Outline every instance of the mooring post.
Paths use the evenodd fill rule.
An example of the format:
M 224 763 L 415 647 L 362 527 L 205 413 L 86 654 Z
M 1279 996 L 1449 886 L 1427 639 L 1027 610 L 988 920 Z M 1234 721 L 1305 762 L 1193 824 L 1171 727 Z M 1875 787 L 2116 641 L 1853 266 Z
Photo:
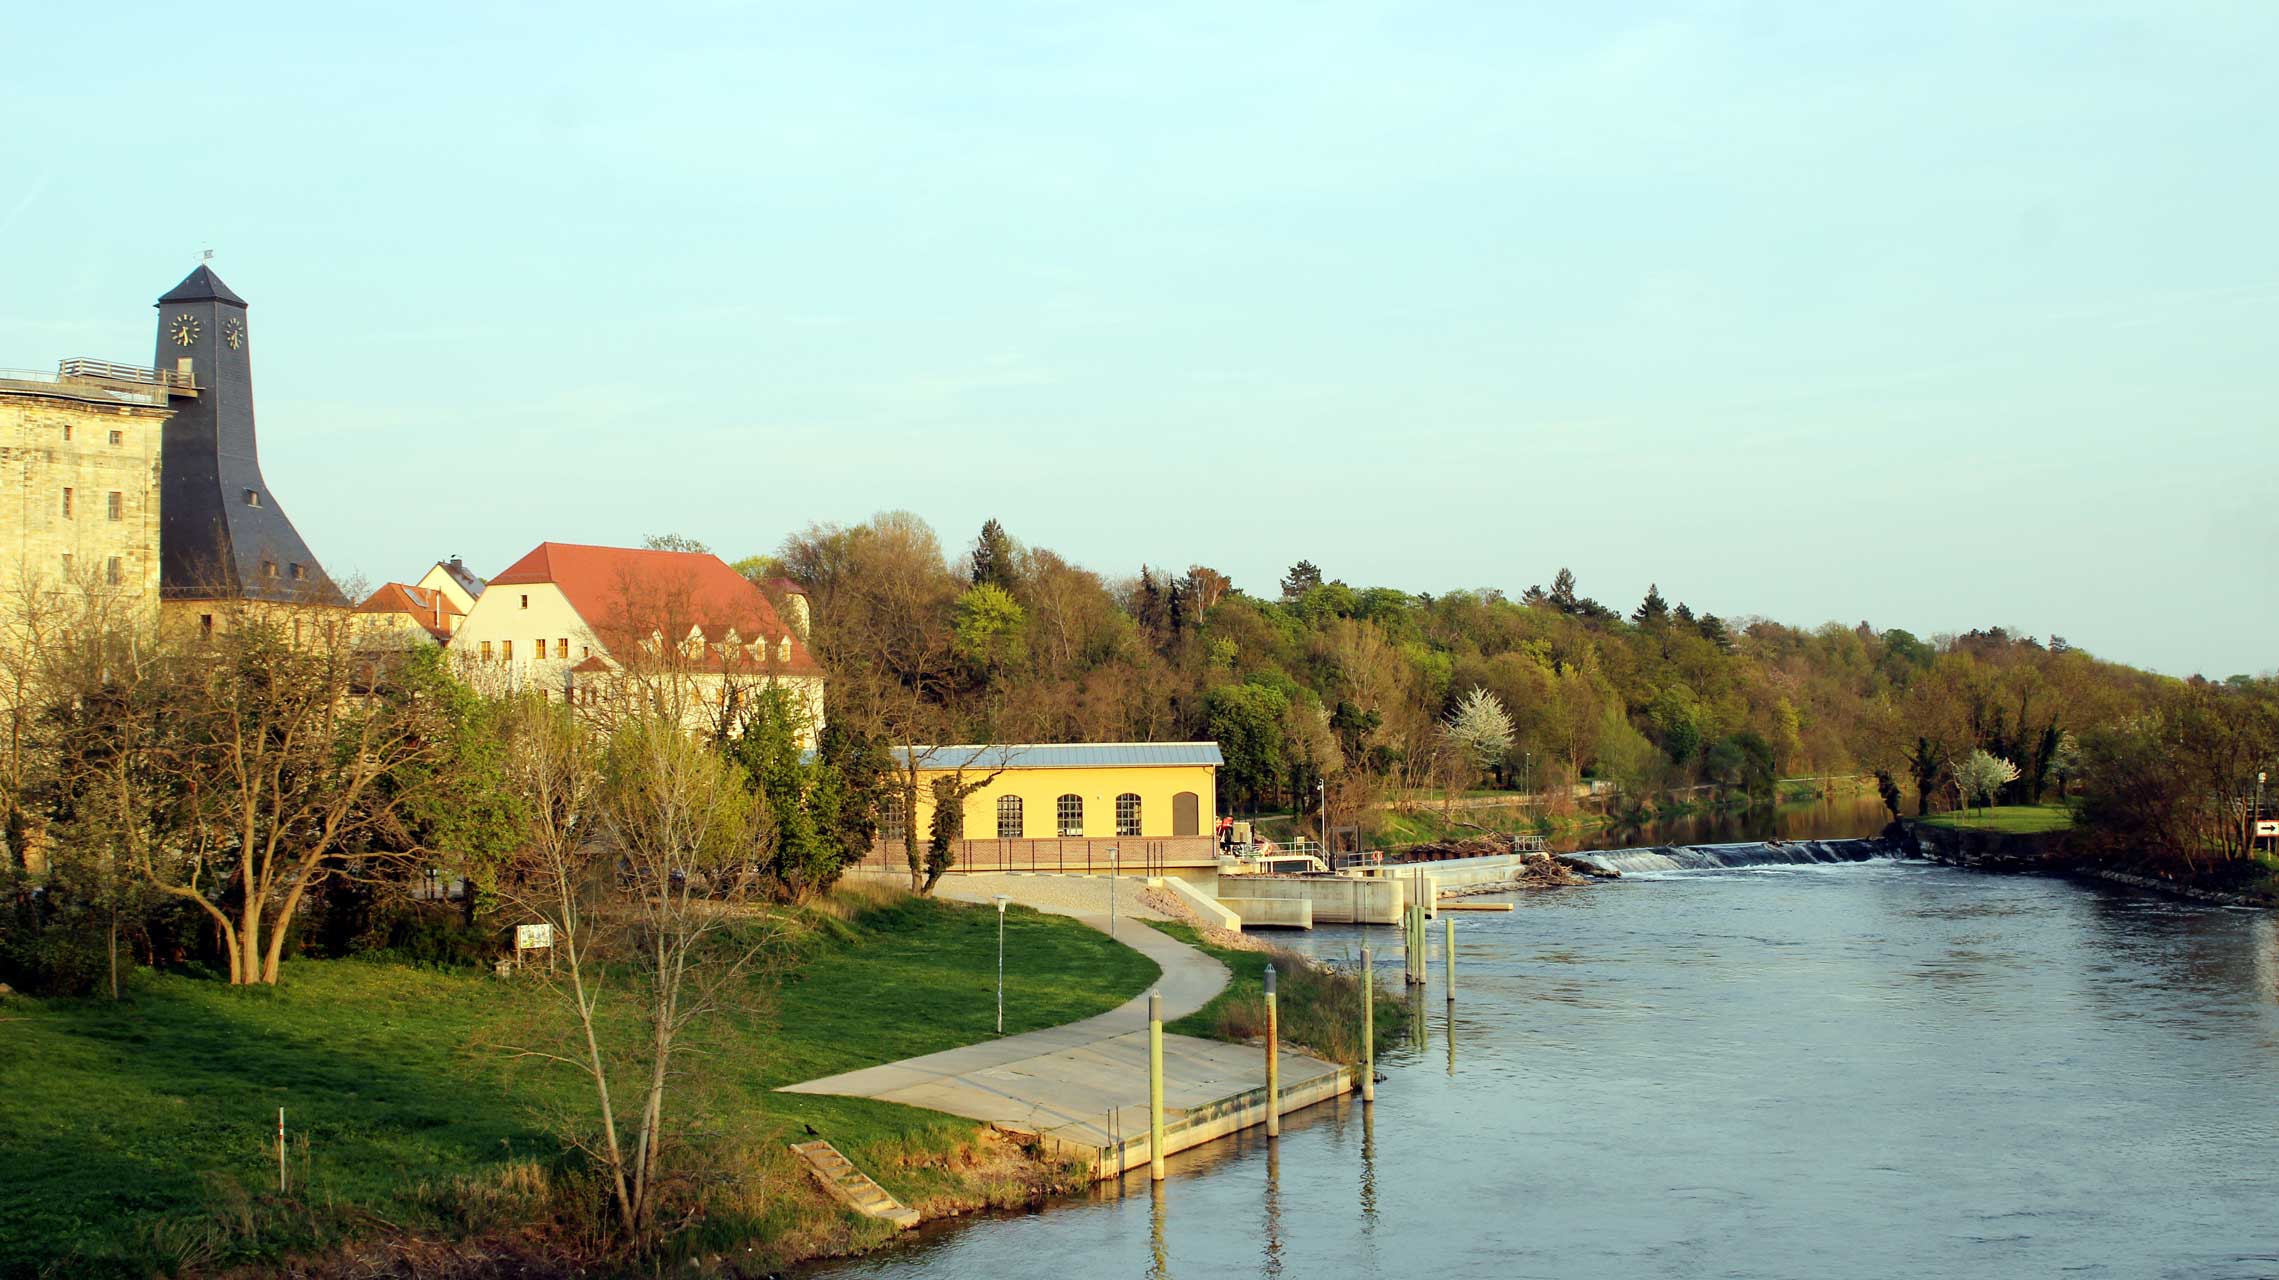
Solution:
M 1266 1019 L 1266 1082 L 1267 1098 L 1266 1129 L 1269 1138 L 1279 1137 L 1278 1011 L 1275 967 L 1269 963 L 1264 970 L 1264 1000 Z
M 1365 1104 L 1374 1104 L 1374 1029 L 1373 1025 L 1374 975 L 1371 950 L 1365 946 L 1361 952 L 1363 1065 L 1362 1084 L 1362 1099 Z
M 1447 1003 L 1453 1004 L 1457 997 L 1456 944 L 1455 938 L 1456 926 L 1454 917 L 1444 914 L 1444 968 Z
M 1149 1094 L 1150 1116 L 1150 1166 L 1151 1180 L 1159 1182 L 1166 1178 L 1165 1155 L 1162 998 L 1159 990 L 1149 995 Z

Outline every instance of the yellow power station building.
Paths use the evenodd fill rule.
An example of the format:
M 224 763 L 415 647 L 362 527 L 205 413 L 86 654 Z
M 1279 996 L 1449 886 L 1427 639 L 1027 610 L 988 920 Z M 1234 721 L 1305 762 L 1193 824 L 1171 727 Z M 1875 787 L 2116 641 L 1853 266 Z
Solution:
M 988 780 L 966 797 L 953 871 L 1023 870 L 1106 873 L 1112 864 L 1133 874 L 1182 867 L 1215 867 L 1216 774 L 1224 759 L 1216 742 L 918 746 L 894 750 L 898 773 L 916 765 L 918 804 L 915 815 L 903 815 L 898 802 L 889 802 L 872 864 L 889 870 L 903 865 L 905 820 L 913 817 L 921 847 L 932 829 L 934 780 L 959 775 L 964 785 Z

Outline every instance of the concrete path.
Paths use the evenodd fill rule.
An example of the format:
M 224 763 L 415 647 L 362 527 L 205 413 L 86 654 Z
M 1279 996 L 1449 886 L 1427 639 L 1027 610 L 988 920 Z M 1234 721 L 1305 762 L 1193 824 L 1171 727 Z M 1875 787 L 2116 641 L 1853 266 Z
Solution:
M 1147 1131 L 1147 998 L 1144 994 L 1107 1013 L 1081 1021 L 792 1085 L 784 1091 L 868 1097 L 921 1107 L 1038 1133 L 1088 1147 L 1108 1146 L 1112 1124 L 1126 1137 Z M 1183 1036 L 1165 1035 L 1165 1107 L 1170 1117 L 1264 1086 L 1264 1050 Z M 1197 1011 L 1222 989 L 1230 977 L 1224 965 L 1207 955 L 1136 921 L 1118 920 L 1117 939 L 1157 961 L 1166 1021 Z M 1285 1049 L 1281 1063 L 1286 1087 L 1336 1072 L 1335 1066 Z M 1106 932 L 1106 916 L 1072 916 Z

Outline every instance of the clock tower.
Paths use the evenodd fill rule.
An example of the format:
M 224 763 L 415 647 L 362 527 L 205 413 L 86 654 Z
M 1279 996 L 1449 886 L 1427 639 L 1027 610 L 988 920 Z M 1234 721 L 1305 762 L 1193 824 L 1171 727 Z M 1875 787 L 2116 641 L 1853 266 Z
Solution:
M 166 601 L 249 600 L 338 604 L 340 595 L 282 509 L 262 475 L 257 451 L 250 363 L 252 341 L 245 302 L 203 264 L 156 302 L 159 315 L 155 368 L 194 383 L 196 396 L 175 400 L 176 411 L 164 428 L 161 477 L 161 595 Z

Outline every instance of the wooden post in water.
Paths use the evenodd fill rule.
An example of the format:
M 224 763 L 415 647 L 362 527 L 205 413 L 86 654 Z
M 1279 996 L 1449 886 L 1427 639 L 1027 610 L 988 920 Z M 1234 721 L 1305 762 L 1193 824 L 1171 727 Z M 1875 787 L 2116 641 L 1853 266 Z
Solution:
M 1371 950 L 1365 946 L 1361 951 L 1363 1060 L 1362 1065 L 1362 1099 L 1365 1104 L 1374 1104 L 1374 1029 L 1373 1025 L 1374 975 Z
M 1264 970 L 1264 1000 L 1266 1019 L 1266 1085 L 1267 1097 L 1266 1130 L 1269 1138 L 1276 1138 L 1279 1134 L 1278 1010 L 1275 967 L 1269 963 Z
M 1149 1081 L 1151 1180 L 1160 1183 L 1166 1176 L 1165 1153 L 1162 998 L 1158 990 L 1149 995 Z
M 1456 946 L 1455 938 L 1456 926 L 1454 917 L 1444 913 L 1444 972 L 1447 1003 L 1454 1004 L 1457 997 Z

